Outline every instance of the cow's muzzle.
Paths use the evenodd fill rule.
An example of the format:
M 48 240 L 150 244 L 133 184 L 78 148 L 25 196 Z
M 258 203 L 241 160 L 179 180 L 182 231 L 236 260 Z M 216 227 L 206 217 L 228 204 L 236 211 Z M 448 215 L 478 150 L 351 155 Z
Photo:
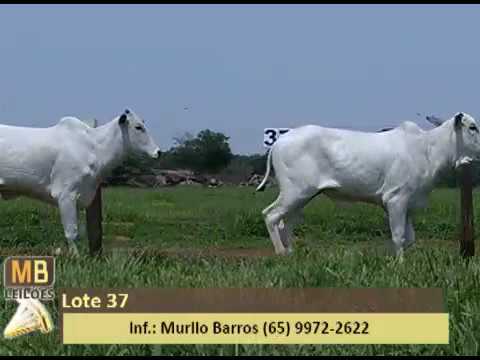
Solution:
M 152 158 L 156 159 L 160 157 L 162 153 L 160 149 L 156 149 L 158 150 L 155 150 L 151 156 L 152 156 Z

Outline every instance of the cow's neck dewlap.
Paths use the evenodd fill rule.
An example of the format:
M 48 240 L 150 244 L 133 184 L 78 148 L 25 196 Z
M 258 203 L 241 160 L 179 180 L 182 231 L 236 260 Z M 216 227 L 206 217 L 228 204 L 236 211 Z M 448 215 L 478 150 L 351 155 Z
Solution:
M 461 154 L 458 153 L 457 144 L 457 136 L 455 132 L 453 121 L 449 120 L 440 126 L 432 129 L 426 133 L 428 144 L 428 157 L 432 166 L 432 174 L 434 177 L 446 169 L 454 166 Z
M 95 141 L 95 146 L 96 160 L 98 163 L 98 168 L 102 170 L 102 174 L 98 174 L 99 176 L 103 176 L 121 163 L 125 157 L 127 151 L 126 146 L 127 146 L 122 129 L 117 119 L 115 119 L 106 124 L 94 129 L 93 134 Z

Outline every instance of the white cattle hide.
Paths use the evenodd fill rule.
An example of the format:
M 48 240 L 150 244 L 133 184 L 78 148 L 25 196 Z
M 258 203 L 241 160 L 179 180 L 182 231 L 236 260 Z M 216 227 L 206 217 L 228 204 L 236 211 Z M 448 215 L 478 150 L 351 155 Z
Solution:
M 406 248 L 414 243 L 415 238 L 411 215 L 413 209 L 426 206 L 427 198 L 443 171 L 478 158 L 480 153 L 480 136 L 474 117 L 464 113 L 459 113 L 431 130 L 423 130 L 413 122 L 406 122 L 388 131 L 372 133 L 339 129 L 310 125 L 293 129 L 278 140 L 269 151 L 267 163 L 267 172 L 257 191 L 263 190 L 270 171 L 270 162 L 274 169 L 280 191 L 278 198 L 262 212 L 276 253 L 281 254 L 292 252 L 292 227 L 301 215 L 302 208 L 312 199 L 320 194 L 344 201 L 361 201 L 381 206 L 388 214 L 391 232 L 390 247 L 393 253 L 400 256 Z
M 46 128 L 35 128 L 0 125 L 0 195 L 5 200 L 21 196 L 33 198 L 59 207 L 62 222 L 69 249 L 74 254 L 79 254 L 75 243 L 78 237 L 77 206 L 87 207 L 93 199 L 99 185 L 108 173 L 122 162 L 129 153 L 145 153 L 154 158 L 159 156 L 159 148 L 148 134 L 143 119 L 127 109 L 124 113 L 103 126 L 92 128 L 77 118 L 73 117 L 64 117 L 56 125 Z

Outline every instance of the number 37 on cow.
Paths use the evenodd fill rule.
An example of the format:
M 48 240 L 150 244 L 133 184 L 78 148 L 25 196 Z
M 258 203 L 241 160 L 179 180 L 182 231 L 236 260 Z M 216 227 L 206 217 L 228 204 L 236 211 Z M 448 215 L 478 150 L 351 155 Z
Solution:
M 264 147 L 269 148 L 277 141 L 280 136 L 285 134 L 291 129 L 289 128 L 265 128 L 264 131 L 264 142 L 263 140 Z

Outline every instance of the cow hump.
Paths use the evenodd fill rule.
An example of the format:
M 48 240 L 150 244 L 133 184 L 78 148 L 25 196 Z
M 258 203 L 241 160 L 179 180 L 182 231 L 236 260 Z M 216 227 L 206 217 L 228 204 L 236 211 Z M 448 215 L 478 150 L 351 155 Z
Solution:
M 84 129 L 89 126 L 87 125 L 79 119 L 75 117 L 72 116 L 69 116 L 61 118 L 57 125 L 57 126 L 68 129 L 75 130 Z
M 423 132 L 423 130 L 415 123 L 411 121 L 404 121 L 399 127 L 399 128 L 408 133 L 417 134 L 419 134 Z

